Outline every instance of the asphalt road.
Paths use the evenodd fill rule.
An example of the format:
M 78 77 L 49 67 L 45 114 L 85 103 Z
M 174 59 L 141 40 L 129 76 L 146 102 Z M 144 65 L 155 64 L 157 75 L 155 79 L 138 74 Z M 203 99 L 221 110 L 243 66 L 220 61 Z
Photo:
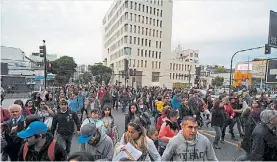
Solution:
M 215 150 L 217 157 L 219 161 L 232 161 L 238 157 L 243 154 L 243 151 L 240 151 L 237 146 L 239 141 L 235 141 L 231 140 L 231 136 L 227 133 L 225 139 L 225 143 L 221 143 L 218 145 L 222 148 L 221 149 Z M 124 119 L 124 115 L 121 111 L 121 109 L 118 111 L 113 110 L 112 114 L 115 119 L 115 123 L 118 127 L 119 129 L 120 135 L 122 135 L 124 131 L 124 124 L 125 126 Z M 208 137 L 211 142 L 213 142 L 215 133 L 215 131 L 210 127 L 203 126 L 199 131 L 207 137 Z M 71 153 L 80 150 L 80 146 L 77 141 L 77 136 L 74 136 L 72 141 L 71 152 Z M 5 99 L 2 106 L 4 108 L 8 108 L 16 99 Z M 236 129 L 236 125 L 234 128 L 235 132 L 235 134 L 238 134 Z M 27 99 L 20 99 L 25 103 Z M 229 132 L 228 127 L 226 131 L 226 132 Z

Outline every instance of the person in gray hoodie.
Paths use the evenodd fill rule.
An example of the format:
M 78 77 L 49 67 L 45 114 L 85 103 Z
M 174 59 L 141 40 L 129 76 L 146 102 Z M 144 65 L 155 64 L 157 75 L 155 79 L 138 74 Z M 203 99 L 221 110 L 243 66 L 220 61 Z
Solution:
M 182 130 L 175 136 L 170 140 L 164 152 L 162 157 L 162 161 L 171 161 L 169 160 L 178 161 L 218 161 L 217 157 L 216 156 L 212 145 L 208 138 L 201 134 L 197 131 L 198 127 L 197 122 L 193 117 L 189 116 L 185 116 L 183 119 L 182 124 Z
M 114 152 L 114 148 L 112 139 L 108 136 L 107 135 L 105 131 L 101 130 L 98 129 L 95 124 L 91 123 L 88 123 L 81 128 L 81 134 L 79 138 L 78 137 L 78 142 L 81 143 L 81 151 L 85 151 L 91 153 L 93 156 L 94 160 L 96 160 L 111 161 L 113 157 Z

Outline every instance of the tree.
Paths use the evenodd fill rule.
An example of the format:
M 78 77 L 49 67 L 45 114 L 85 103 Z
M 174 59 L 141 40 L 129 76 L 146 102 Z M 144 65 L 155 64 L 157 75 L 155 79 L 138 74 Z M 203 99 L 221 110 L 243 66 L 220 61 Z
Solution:
M 84 83 L 87 84 L 92 80 L 92 74 L 89 72 L 85 72 L 84 74 L 83 72 L 82 78 Z
M 112 69 L 108 67 L 101 64 L 97 64 L 95 65 L 89 66 L 89 70 L 90 70 L 92 75 L 95 76 L 95 81 L 100 84 L 102 84 L 102 81 L 104 81 L 106 85 L 109 83 L 112 75 Z
M 216 66 L 214 70 L 215 73 L 227 73 L 227 71 L 224 67 L 220 66 Z
M 224 78 L 222 77 L 217 76 L 217 77 L 212 80 L 212 85 L 215 86 L 222 86 L 224 81 Z
M 68 83 L 71 76 L 73 76 L 74 72 L 76 72 L 75 67 L 76 69 L 77 65 L 74 60 L 73 57 L 65 56 L 63 56 L 58 59 L 52 62 L 52 65 L 50 69 L 48 69 L 48 72 L 55 74 L 56 74 L 55 78 L 55 82 L 59 84 L 59 85 L 63 85 Z

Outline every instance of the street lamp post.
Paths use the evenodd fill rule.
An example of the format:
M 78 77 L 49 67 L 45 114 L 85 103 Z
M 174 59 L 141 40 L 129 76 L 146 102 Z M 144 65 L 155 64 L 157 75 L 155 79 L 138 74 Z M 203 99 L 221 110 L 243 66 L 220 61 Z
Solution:
M 233 66 L 232 68 L 233 60 L 234 56 L 239 53 L 247 51 L 251 51 L 252 50 L 264 48 L 266 46 L 262 46 L 260 47 L 251 48 L 247 49 L 238 51 L 234 53 L 231 59 L 230 71 L 229 76 L 230 81 L 229 82 L 229 96 L 231 94 L 232 76 L 233 71 L 232 70 Z

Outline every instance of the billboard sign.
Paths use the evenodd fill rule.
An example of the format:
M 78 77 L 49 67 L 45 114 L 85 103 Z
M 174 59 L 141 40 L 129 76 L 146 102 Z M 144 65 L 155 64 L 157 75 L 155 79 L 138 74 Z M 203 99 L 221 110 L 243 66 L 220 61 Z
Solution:
M 235 70 L 240 71 L 252 71 L 252 63 L 247 64 L 249 63 L 246 64 L 246 63 L 243 64 L 239 64 L 237 65 L 237 69 Z
M 266 79 L 265 77 L 266 83 L 272 84 L 276 84 L 277 82 L 277 59 L 271 59 L 273 60 L 268 60 L 267 64 L 266 73 Z
M 277 48 L 277 13 L 271 10 L 270 13 L 269 31 L 268 40 L 268 44 L 270 47 Z

